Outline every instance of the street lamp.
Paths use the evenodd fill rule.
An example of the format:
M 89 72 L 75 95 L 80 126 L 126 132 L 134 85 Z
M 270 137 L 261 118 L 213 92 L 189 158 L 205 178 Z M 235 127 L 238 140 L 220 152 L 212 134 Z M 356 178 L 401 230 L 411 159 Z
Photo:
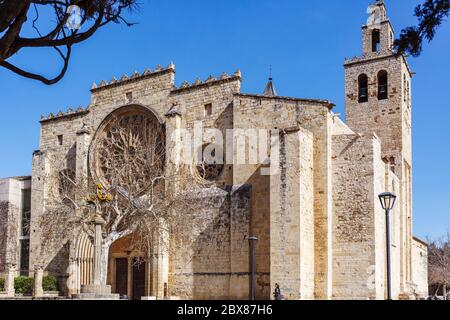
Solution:
M 254 291 L 255 286 L 254 285 L 255 265 L 255 244 L 258 239 L 256 236 L 250 236 L 248 239 L 249 243 L 250 265 L 250 285 L 249 296 L 249 300 L 255 300 L 255 295 Z
M 390 256 L 390 222 L 389 213 L 393 208 L 395 204 L 397 196 L 394 193 L 386 192 L 379 195 L 380 202 L 382 207 L 385 211 L 386 215 L 386 238 L 387 270 L 387 299 L 390 300 L 392 299 L 391 294 L 391 279 Z

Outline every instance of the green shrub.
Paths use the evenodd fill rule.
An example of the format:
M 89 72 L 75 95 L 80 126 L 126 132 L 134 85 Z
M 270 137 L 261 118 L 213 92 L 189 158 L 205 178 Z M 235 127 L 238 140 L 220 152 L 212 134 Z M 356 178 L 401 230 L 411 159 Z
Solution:
M 0 278 L 0 292 L 3 291 L 5 291 L 5 280 L 4 278 Z
M 48 276 L 43 277 L 43 283 L 42 281 L 43 291 L 58 291 L 58 282 L 56 277 L 52 275 L 48 275 Z
M 32 294 L 33 289 L 33 285 L 34 279 L 31 277 L 21 276 L 14 278 L 14 284 L 15 292 L 21 294 Z

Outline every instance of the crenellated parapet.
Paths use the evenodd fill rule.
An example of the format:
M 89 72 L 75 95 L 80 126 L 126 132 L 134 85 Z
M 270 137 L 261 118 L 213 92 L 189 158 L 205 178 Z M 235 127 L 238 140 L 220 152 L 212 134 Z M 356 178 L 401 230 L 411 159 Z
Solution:
M 183 81 L 179 87 L 174 87 L 170 94 L 176 94 L 187 91 L 218 85 L 225 83 L 242 79 L 241 71 L 238 69 L 232 75 L 228 75 L 225 71 L 219 77 L 215 77 L 211 75 L 204 81 L 198 78 L 192 83 L 187 82 L 189 81 Z
M 41 114 L 41 118 L 40 122 L 42 123 L 55 120 L 59 120 L 65 118 L 78 116 L 82 116 L 88 113 L 89 111 L 89 107 L 91 106 L 87 106 L 85 109 L 81 106 L 75 109 L 71 108 L 70 108 L 65 111 L 61 111 L 61 109 L 58 113 L 54 114 L 55 113 L 50 113 L 46 116 Z
M 98 85 L 94 82 L 91 88 L 92 93 L 102 90 L 120 86 L 153 77 L 161 75 L 166 73 L 175 72 L 175 65 L 171 62 L 167 67 L 163 67 L 159 64 L 154 70 L 148 69 L 150 68 L 145 69 L 141 74 L 137 70 L 129 77 L 126 73 L 118 79 L 114 77 L 109 81 L 102 80 Z

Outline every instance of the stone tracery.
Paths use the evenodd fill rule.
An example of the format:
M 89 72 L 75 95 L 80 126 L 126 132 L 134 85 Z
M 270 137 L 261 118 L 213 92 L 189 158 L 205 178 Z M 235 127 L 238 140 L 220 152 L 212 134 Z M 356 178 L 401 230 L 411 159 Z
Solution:
M 91 172 L 94 179 L 108 188 L 120 186 L 126 186 L 129 192 L 137 195 L 147 191 L 151 182 L 149 178 L 161 175 L 164 167 L 164 136 L 161 125 L 156 117 L 147 109 L 136 107 L 127 107 L 123 110 L 119 109 L 107 118 L 99 129 L 92 146 L 91 155 Z

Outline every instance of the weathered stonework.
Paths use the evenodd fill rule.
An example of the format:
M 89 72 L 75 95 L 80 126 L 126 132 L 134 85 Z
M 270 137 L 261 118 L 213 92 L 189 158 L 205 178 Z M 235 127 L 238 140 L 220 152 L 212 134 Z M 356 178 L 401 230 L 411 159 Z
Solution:
M 418 238 L 414 237 L 413 240 L 412 256 L 413 270 L 413 283 L 415 284 L 414 293 L 418 296 L 423 298 L 428 296 L 428 249 L 428 244 L 422 240 Z
M 25 211 L 29 213 L 30 205 L 30 201 L 29 197 L 31 186 L 31 182 L 30 177 L 16 177 L 0 179 L 0 276 L 7 274 L 8 265 L 14 265 L 20 273 L 28 274 L 28 257 L 23 257 L 26 259 L 21 259 L 21 250 L 22 246 L 27 247 L 29 239 L 28 234 L 23 228 L 27 226 L 28 222 L 23 220 L 30 214 L 24 215 Z
M 183 156 L 183 151 L 176 149 L 177 143 L 185 139 L 176 130 L 185 129 L 192 134 L 199 122 L 205 128 L 216 128 L 222 132 L 225 141 L 236 147 L 224 157 L 231 159 L 217 176 L 199 189 L 189 190 L 188 197 L 196 205 L 185 212 L 189 220 L 168 235 L 170 250 L 165 250 L 161 238 L 155 237 L 151 259 L 144 263 L 145 274 L 138 284 L 133 282 L 134 260 L 140 254 L 129 250 L 131 238 L 121 238 L 111 245 L 109 256 L 108 283 L 113 291 L 134 298 L 134 287 L 142 286 L 148 299 L 175 297 L 186 299 L 247 299 L 249 292 L 249 236 L 257 236 L 255 255 L 255 295 L 257 299 L 271 299 L 275 283 L 279 284 L 285 299 L 384 299 L 386 295 L 386 268 L 385 217 L 378 200 L 378 194 L 385 191 L 397 192 L 398 202 L 391 215 L 392 290 L 394 298 L 415 292 L 426 295 L 426 245 L 412 239 L 412 170 L 410 86 L 411 74 L 405 57 L 392 53 L 390 24 L 386 17 L 384 4 L 379 3 L 384 19 L 380 26 L 380 50 L 372 53 L 372 28 L 363 27 L 363 57 L 345 61 L 347 125 L 332 111 L 334 104 L 326 100 L 304 99 L 271 95 L 245 94 L 240 91 L 242 78 L 239 70 L 232 74 L 175 86 L 175 65 L 161 67 L 93 85 L 90 106 L 42 117 L 40 147 L 33 155 L 30 266 L 43 265 L 45 272 L 57 274 L 65 283 L 64 291 L 69 295 L 79 294 L 81 286 L 92 284 L 93 246 L 86 234 L 75 233 L 70 240 L 56 239 L 53 250 L 43 250 L 39 221 L 56 190 L 46 178 L 56 172 L 55 159 L 71 159 L 66 166 L 78 176 L 92 175 L 92 155 L 96 139 L 110 116 L 143 109 L 165 126 L 166 155 Z M 278 153 L 280 162 L 257 163 L 249 159 L 243 164 L 236 161 L 238 144 L 242 143 L 247 150 L 257 148 L 243 130 L 239 136 L 227 136 L 227 129 L 261 129 L 279 135 L 279 144 L 271 145 L 268 153 Z M 167 156 L 165 166 L 166 174 L 176 176 L 193 175 L 196 166 L 180 165 Z M 387 99 L 379 99 L 378 74 L 383 70 L 388 73 Z M 368 102 L 361 102 L 358 78 L 362 73 L 368 76 Z M 169 191 L 184 193 L 186 186 L 180 183 L 171 183 Z M 272 165 L 278 169 L 271 175 L 261 174 Z M 202 143 L 212 143 L 214 139 L 205 136 Z

